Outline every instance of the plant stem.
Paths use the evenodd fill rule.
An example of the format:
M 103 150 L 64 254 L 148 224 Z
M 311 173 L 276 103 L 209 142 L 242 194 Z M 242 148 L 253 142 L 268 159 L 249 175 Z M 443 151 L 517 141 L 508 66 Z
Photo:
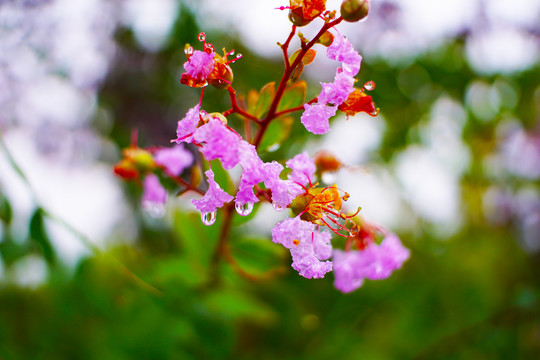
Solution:
M 287 67 L 288 61 L 288 57 L 285 61 L 286 67 L 277 89 L 273 100 L 266 116 L 260 124 L 260 127 L 255 136 L 255 139 L 253 145 L 257 148 L 260 144 L 265 133 L 271 121 L 275 119 L 278 106 L 282 98 L 287 85 L 288 80 L 309 49 L 314 46 L 318 39 L 329 29 L 340 23 L 342 20 L 341 16 L 333 21 L 324 24 L 320 30 L 310 42 L 302 46 L 299 54 L 290 66 Z M 288 42 L 281 46 L 285 55 L 287 52 L 286 44 L 288 48 L 291 36 L 289 35 Z

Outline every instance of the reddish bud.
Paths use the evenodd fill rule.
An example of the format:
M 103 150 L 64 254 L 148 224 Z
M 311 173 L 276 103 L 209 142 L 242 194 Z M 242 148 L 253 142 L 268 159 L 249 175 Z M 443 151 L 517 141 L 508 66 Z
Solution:
M 295 25 L 300 27 L 308 24 L 314 19 L 320 15 L 326 8 L 326 0 L 290 0 L 289 14 L 289 18 L 291 22 Z
M 139 175 L 139 173 L 134 166 L 134 165 L 131 161 L 124 159 L 114 166 L 114 173 L 126 180 L 131 180 L 136 179 Z
M 330 152 L 326 151 L 321 151 L 315 154 L 314 161 L 317 169 L 317 173 L 321 174 L 325 172 L 334 172 L 338 170 L 342 165 L 340 161 Z
M 376 116 L 380 109 L 376 108 L 373 102 L 372 97 L 365 94 L 363 90 L 355 89 L 348 97 L 338 108 L 340 110 L 350 117 L 360 112 L 365 112 L 372 116 Z

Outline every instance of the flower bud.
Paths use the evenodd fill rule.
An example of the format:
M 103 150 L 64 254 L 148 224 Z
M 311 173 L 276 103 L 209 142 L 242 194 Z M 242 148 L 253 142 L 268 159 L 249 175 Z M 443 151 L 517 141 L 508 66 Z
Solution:
M 133 166 L 137 169 L 141 171 L 151 171 L 155 166 L 155 164 L 152 153 L 140 148 L 129 148 L 124 150 L 124 155 L 127 160 L 132 162 Z
M 344 20 L 348 22 L 356 22 L 366 18 L 368 14 L 369 10 L 369 0 L 345 0 L 342 4 L 340 9 L 341 15 Z
M 304 26 L 310 23 L 313 19 L 317 18 L 320 14 L 324 12 L 326 8 L 326 0 L 290 0 L 289 14 L 289 18 L 291 22 L 295 25 L 299 27 Z
M 295 25 L 299 27 L 305 26 L 305 25 L 309 24 L 312 20 L 313 19 L 308 19 L 304 17 L 303 12 L 301 7 L 296 9 L 291 9 L 289 12 L 289 20 Z
M 216 67 L 214 73 L 215 77 L 211 76 L 208 80 L 209 84 L 219 89 L 227 89 L 231 84 L 234 78 L 233 72 L 231 68 L 228 64 L 220 62 L 216 62 Z
M 342 165 L 340 161 L 331 153 L 327 151 L 321 151 L 316 154 L 314 159 L 317 170 L 317 173 L 321 174 L 325 172 L 334 172 L 338 170 Z

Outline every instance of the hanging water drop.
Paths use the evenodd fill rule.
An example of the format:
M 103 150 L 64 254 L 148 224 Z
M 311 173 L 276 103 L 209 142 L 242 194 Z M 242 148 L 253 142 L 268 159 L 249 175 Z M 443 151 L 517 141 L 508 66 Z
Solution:
M 203 223 L 204 224 L 208 226 L 214 224 L 216 220 L 216 211 L 212 212 L 201 213 L 201 219 Z
M 369 115 L 373 116 L 377 116 L 379 114 L 380 108 L 376 108 L 373 112 L 369 113 Z
M 185 53 L 188 57 L 194 53 L 194 49 L 193 47 L 188 45 L 188 46 L 185 47 L 184 50 Z
M 250 202 L 243 204 L 236 203 L 235 206 L 235 208 L 238 214 L 242 216 L 246 216 L 250 214 L 252 212 L 253 208 L 253 203 L 248 203 Z
M 369 81 L 364 84 L 364 90 L 371 91 L 375 89 L 375 82 L 371 81 Z
M 279 212 L 283 211 L 284 209 L 283 207 L 278 204 L 274 202 L 273 201 L 272 205 L 274 209 L 275 210 Z

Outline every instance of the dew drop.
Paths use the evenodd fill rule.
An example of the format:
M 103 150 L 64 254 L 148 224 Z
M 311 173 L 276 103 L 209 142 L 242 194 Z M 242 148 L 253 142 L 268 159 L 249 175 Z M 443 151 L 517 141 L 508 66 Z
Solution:
M 369 81 L 364 84 L 364 89 L 368 91 L 371 91 L 375 89 L 375 82 L 371 81 Z
M 198 39 L 201 43 L 202 42 L 206 41 L 206 36 L 204 32 L 201 32 L 200 34 L 199 32 Z
M 240 59 L 243 55 L 240 53 L 239 52 L 236 56 L 236 59 Z
M 380 108 L 377 108 L 372 112 L 368 114 L 372 116 L 377 116 L 379 113 L 380 112 Z
M 283 207 L 278 204 L 274 202 L 273 201 L 272 205 L 274 209 L 275 210 L 279 212 L 283 211 L 284 209 Z
M 194 52 L 194 48 L 190 46 L 187 46 L 184 50 L 185 54 L 188 55 L 188 56 L 193 54 Z
M 253 208 L 253 203 L 248 203 L 250 202 L 243 204 L 236 203 L 235 206 L 235 208 L 238 214 L 242 216 L 246 216 L 250 214 L 252 212 Z
M 201 219 L 203 223 L 204 224 L 208 226 L 214 224 L 216 220 L 216 211 L 212 212 L 201 213 Z

